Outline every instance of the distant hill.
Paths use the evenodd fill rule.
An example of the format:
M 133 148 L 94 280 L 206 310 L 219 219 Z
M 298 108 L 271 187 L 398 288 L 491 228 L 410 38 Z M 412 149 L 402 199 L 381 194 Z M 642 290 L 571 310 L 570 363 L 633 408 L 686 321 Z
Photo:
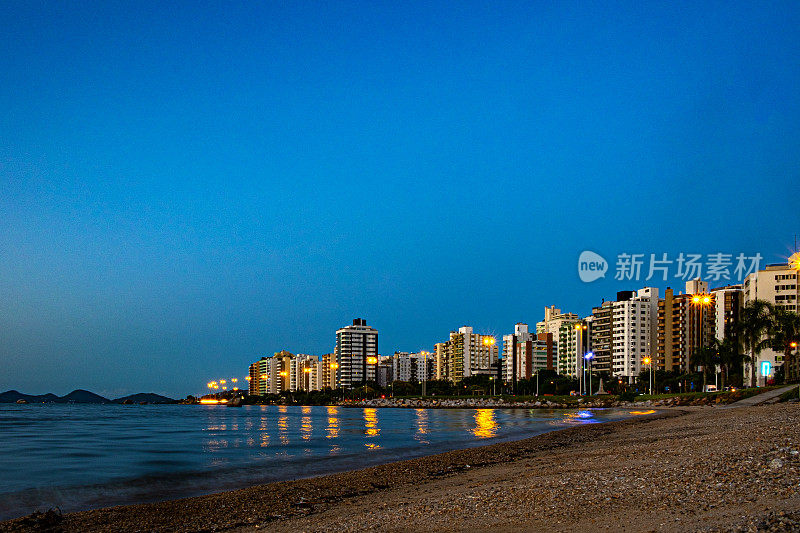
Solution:
M 58 402 L 67 403 L 111 403 L 110 400 L 94 393 L 82 389 L 78 389 L 60 398 Z
M 58 403 L 112 403 L 108 399 L 86 390 L 78 389 L 62 397 L 50 393 L 42 395 L 29 395 L 12 390 L 0 393 L 0 403 L 14 403 L 19 400 L 23 400 L 29 403 L 45 403 L 49 402 Z
M 137 393 L 113 400 L 114 403 L 135 403 L 162 404 L 177 403 L 177 400 L 153 393 Z
M 153 393 L 139 393 L 111 400 L 86 390 L 79 389 L 61 397 L 51 393 L 40 395 L 30 395 L 22 393 L 16 390 L 11 390 L 0 393 L 0 403 L 15 403 L 19 400 L 23 400 L 29 403 L 62 403 L 103 404 L 114 403 L 118 404 L 127 403 L 134 403 L 163 404 L 178 403 L 178 401 L 170 398 Z
M 29 395 L 21 393 L 15 390 L 11 390 L 1 393 L 0 394 L 0 403 L 14 403 L 19 400 L 24 400 L 30 403 L 35 403 L 56 402 L 60 400 L 60 398 L 54 394 L 50 393 L 42 395 Z

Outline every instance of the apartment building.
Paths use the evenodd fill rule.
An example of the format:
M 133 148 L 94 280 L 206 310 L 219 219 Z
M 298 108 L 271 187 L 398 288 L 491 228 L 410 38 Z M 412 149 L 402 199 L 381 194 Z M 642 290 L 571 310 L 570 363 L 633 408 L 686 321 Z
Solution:
M 365 381 L 375 381 L 378 358 L 378 330 L 367 325 L 366 320 L 357 317 L 352 324 L 336 331 L 336 344 L 334 354 L 336 365 L 336 378 L 339 385 L 344 388 L 349 389 Z

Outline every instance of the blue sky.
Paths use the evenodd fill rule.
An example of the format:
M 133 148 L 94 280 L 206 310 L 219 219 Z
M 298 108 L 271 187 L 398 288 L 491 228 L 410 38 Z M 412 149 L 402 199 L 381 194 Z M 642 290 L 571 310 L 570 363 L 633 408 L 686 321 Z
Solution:
M 304 2 L 251 4 L 140 2 L 11 2 L 0 6 L 0 108 L 0 390 L 65 393 L 79 386 L 110 395 L 150 390 L 178 396 L 199 392 L 209 379 L 243 374 L 250 360 L 280 350 L 319 354 L 332 351 L 335 330 L 360 316 L 380 330 L 380 352 L 427 349 L 464 323 L 500 336 L 518 321 L 537 322 L 547 304 L 583 314 L 616 291 L 644 285 L 607 279 L 581 284 L 575 269 L 579 253 L 589 248 L 613 262 L 617 253 L 761 253 L 769 263 L 787 255 L 800 228 L 800 133 L 800 6 L 795 2 L 744 3 L 648 2 L 495 2 L 477 3 Z

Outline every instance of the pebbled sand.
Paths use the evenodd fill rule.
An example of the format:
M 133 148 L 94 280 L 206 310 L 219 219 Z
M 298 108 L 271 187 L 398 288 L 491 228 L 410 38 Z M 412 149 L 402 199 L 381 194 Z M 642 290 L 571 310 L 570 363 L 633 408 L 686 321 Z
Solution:
M 723 410 L 711 408 L 661 410 L 656 414 L 608 424 L 584 425 L 519 441 L 453 452 L 312 479 L 278 483 L 201 497 L 151 504 L 111 508 L 65 515 L 50 531 L 292 531 L 514 531 L 702 531 L 757 530 L 788 531 L 800 528 L 794 514 L 800 512 L 800 430 L 797 403 Z M 31 518 L 0 523 L 0 531 L 21 531 L 37 529 Z

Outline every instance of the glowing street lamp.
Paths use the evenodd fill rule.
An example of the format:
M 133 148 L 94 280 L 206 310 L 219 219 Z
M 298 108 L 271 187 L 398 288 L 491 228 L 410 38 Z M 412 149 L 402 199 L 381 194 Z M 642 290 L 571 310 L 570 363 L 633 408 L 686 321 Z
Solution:
M 643 359 L 643 363 L 649 365 L 650 369 L 650 393 L 652 396 L 653 392 L 653 372 L 652 361 L 651 357 L 646 357 Z
M 703 320 L 705 316 L 705 307 L 709 306 L 712 302 L 711 296 L 707 294 L 695 294 L 690 301 L 696 306 L 697 322 L 697 329 L 694 349 L 698 349 L 704 345 L 703 338 Z
M 426 351 L 420 351 L 420 353 L 423 357 L 423 369 L 422 392 L 423 398 L 426 394 L 426 387 L 428 370 L 427 363 L 427 356 L 431 354 Z
M 589 363 L 588 386 L 588 395 L 591 396 L 591 364 L 592 360 L 594 357 L 594 353 L 590 351 L 591 352 L 587 352 L 584 356 L 584 359 Z

